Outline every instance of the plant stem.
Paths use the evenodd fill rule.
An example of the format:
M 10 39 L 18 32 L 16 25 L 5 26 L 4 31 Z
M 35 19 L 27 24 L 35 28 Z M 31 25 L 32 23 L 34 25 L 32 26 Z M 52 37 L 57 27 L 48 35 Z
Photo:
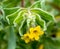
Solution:
M 22 0 L 21 3 L 21 7 L 24 7 L 24 0 Z

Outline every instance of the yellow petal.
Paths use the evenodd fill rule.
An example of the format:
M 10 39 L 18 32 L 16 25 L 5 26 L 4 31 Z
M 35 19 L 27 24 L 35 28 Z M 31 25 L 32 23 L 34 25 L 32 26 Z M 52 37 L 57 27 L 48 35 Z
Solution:
M 41 30 L 40 26 L 35 27 L 36 30 L 40 31 Z
M 35 40 L 39 40 L 39 36 L 35 36 Z
M 39 35 L 41 31 L 39 30 L 41 30 L 40 26 L 36 26 L 38 27 L 35 27 L 34 31 L 35 29 L 38 35 Z
M 45 33 L 42 31 L 41 30 L 39 34 L 42 35 Z
M 59 38 L 60 38 L 60 32 L 59 30 L 56 34 L 56 37 Z
M 32 41 L 34 37 L 34 35 L 30 33 L 29 37 Z
M 24 36 L 20 38 L 23 39 L 26 43 L 30 42 L 29 33 L 27 33 L 23 35 Z
M 34 28 L 30 28 L 30 33 L 33 32 Z
M 25 39 L 25 43 L 29 43 L 30 41 L 30 39 Z
M 44 47 L 42 43 L 39 47 L 39 49 L 44 49 L 42 48 Z

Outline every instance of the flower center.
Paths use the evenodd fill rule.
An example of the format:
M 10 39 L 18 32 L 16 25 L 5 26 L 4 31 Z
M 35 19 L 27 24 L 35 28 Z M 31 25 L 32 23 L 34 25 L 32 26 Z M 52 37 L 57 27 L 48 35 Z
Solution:
M 35 33 L 37 33 L 37 30 L 32 31 Z
M 29 36 L 26 36 L 26 38 L 29 38 Z

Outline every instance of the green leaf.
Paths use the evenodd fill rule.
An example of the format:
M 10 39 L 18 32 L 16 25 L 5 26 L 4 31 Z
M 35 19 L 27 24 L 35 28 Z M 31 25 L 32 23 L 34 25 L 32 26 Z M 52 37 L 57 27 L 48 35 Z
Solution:
M 20 0 L 3 0 L 1 3 L 3 8 L 4 6 L 5 8 L 8 7 L 8 8 L 15 7 L 17 6 Z
M 13 24 L 14 19 L 16 18 L 18 14 L 21 9 L 18 10 L 12 14 L 11 14 L 7 16 L 6 17 L 7 20 L 9 24 Z
M 46 29 L 46 22 L 42 19 L 41 19 L 40 15 L 36 15 L 36 20 L 37 24 L 41 26 L 45 32 Z
M 40 1 L 35 2 L 34 4 L 32 4 L 30 8 L 41 8 L 41 6 Z
M 14 27 L 12 26 L 10 26 L 9 31 L 8 42 L 8 49 L 15 49 L 16 47 L 16 36 L 14 31 Z
M 21 24 L 19 28 L 19 33 L 21 37 L 25 32 L 26 34 L 26 26 L 27 28 L 26 24 L 27 25 L 25 20 L 27 19 L 24 19 Z
M 18 7 L 15 7 L 11 8 L 3 8 L 5 15 L 6 16 L 11 14 L 15 12 L 19 9 Z
M 41 18 L 47 21 L 55 21 L 54 16 L 50 15 L 48 12 L 44 11 L 43 10 L 38 8 L 33 8 L 35 9 L 31 9 L 31 11 L 40 15 L 41 15 Z
M 23 30 L 20 29 L 23 29 L 23 26 L 25 22 L 26 18 L 24 14 L 26 11 L 27 10 L 22 10 L 24 11 L 20 11 L 18 14 L 18 15 L 13 22 L 15 26 L 18 25 L 19 27 L 19 33 L 22 37 L 23 33 L 22 34 Z M 26 28 L 25 27 L 25 29 L 26 29 Z
M 24 11 L 20 11 L 18 14 L 18 15 L 15 19 L 13 23 L 16 24 L 22 25 L 21 24 L 24 19 L 25 19 L 25 15 L 23 14 L 27 11 L 22 10 Z
M 54 25 L 55 25 L 55 23 L 51 21 L 47 23 L 47 28 L 46 33 L 48 36 L 52 34 L 55 34 L 57 30 Z
M 41 4 L 40 2 L 41 6 L 41 9 L 45 10 L 45 5 L 46 7 L 45 2 L 45 0 L 40 0 Z

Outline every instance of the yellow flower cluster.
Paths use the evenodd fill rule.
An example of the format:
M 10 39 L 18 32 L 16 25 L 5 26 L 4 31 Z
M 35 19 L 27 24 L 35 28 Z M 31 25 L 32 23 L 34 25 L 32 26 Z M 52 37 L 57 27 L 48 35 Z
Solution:
M 26 43 L 31 42 L 29 41 L 39 40 L 39 37 L 44 34 L 44 33 L 41 28 L 40 26 L 37 26 L 33 28 L 32 26 L 29 30 L 29 32 L 27 32 L 27 33 L 23 35 L 22 39 L 25 40 Z

